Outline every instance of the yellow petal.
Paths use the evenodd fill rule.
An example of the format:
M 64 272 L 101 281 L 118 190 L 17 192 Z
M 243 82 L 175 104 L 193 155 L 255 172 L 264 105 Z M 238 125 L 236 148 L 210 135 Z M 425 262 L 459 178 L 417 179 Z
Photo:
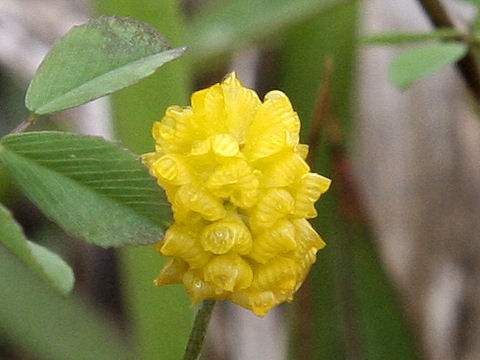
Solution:
M 228 88 L 244 88 L 239 79 L 237 78 L 236 73 L 237 72 L 233 71 L 232 72 L 226 75 L 223 80 L 221 84 L 224 90 Z
M 295 215 L 299 217 L 309 218 L 313 218 L 317 216 L 317 213 L 313 204 L 319 199 L 320 195 L 327 191 L 331 183 L 330 179 L 314 173 L 309 173 L 304 175 L 299 183 L 296 187 L 295 202 Z
M 286 257 L 277 256 L 265 264 L 259 264 L 255 269 L 254 281 L 252 286 L 264 290 L 280 290 L 293 291 L 297 282 L 297 272 L 298 266 L 294 260 Z
M 210 138 L 205 139 L 207 140 L 198 140 L 193 142 L 191 146 L 190 156 L 191 155 L 204 155 L 208 153 L 210 151 L 211 147 L 211 142 Z
M 150 170 L 151 165 L 161 157 L 165 154 L 159 154 L 156 152 L 152 152 L 150 153 L 146 153 L 141 156 L 142 163 L 149 167 L 150 173 L 152 173 L 151 168 Z
M 299 155 L 303 160 L 306 160 L 307 156 L 308 156 L 309 146 L 305 144 L 299 144 L 295 146 L 295 153 Z
M 304 219 L 296 219 L 291 222 L 294 224 L 296 231 L 296 239 L 299 246 L 306 249 L 313 248 L 317 249 L 322 249 L 326 245 L 317 232 L 316 232 L 308 221 Z
M 153 123 L 152 134 L 155 139 L 157 144 L 166 152 L 186 152 L 193 137 L 198 135 L 198 128 L 195 124 L 194 119 L 194 115 L 190 107 L 169 106 L 166 111 L 165 115 L 160 122 Z
M 189 270 L 184 274 L 183 278 L 183 282 L 187 291 L 191 296 L 194 304 L 200 301 L 207 299 L 212 299 L 221 300 L 225 298 L 227 294 L 224 290 L 211 283 L 204 281 L 201 272 L 194 270 Z
M 240 254 L 245 254 L 251 251 L 252 241 L 250 231 L 242 221 L 238 219 L 227 219 L 215 222 L 209 225 L 204 228 L 200 237 L 201 244 L 205 250 L 213 253 L 214 254 L 224 254 L 231 250 Z
M 270 228 L 265 230 L 255 237 L 251 253 L 248 254 L 249 257 L 260 263 L 264 264 L 279 254 L 289 252 L 297 249 L 295 227 L 289 220 L 281 219 Z
M 273 291 L 253 291 L 248 293 L 249 306 L 256 315 L 262 317 L 268 313 L 273 307 L 280 303 L 276 297 Z
M 293 152 L 287 152 L 281 154 L 273 160 L 263 172 L 262 185 L 266 187 L 282 187 L 291 185 L 296 181 L 297 181 L 310 171 L 310 167 L 308 165 L 300 156 Z
M 263 104 L 259 108 L 255 116 L 249 129 L 248 137 L 248 141 L 252 140 L 257 136 L 263 134 L 267 130 L 278 126 L 290 133 L 294 134 L 294 133 L 298 134 L 300 129 L 300 122 L 297 114 L 293 110 L 290 102 L 287 96 L 282 91 L 274 90 L 266 94 Z
M 237 138 L 239 143 L 244 144 L 246 141 L 246 136 L 249 126 L 252 121 L 255 114 L 261 103 L 255 91 L 243 87 L 236 77 L 234 72 L 228 76 L 227 76 L 222 85 L 224 96 L 226 117 L 225 122 L 229 131 Z
M 210 136 L 217 133 L 226 133 L 227 131 L 225 120 L 226 115 L 225 110 L 223 92 L 222 88 L 220 84 L 215 84 L 207 89 L 195 92 L 192 96 L 192 107 L 197 119 L 198 124 L 202 127 L 202 130 L 205 135 Z
M 180 187 L 175 196 L 175 205 L 179 207 L 184 207 L 200 214 L 207 220 L 211 221 L 215 221 L 225 216 L 226 212 L 221 200 L 206 191 L 202 190 L 201 187 L 197 187 L 189 184 Z
M 301 285 L 308 274 L 312 265 L 316 260 L 316 255 L 317 249 L 311 248 L 303 252 L 299 252 L 293 256 L 298 266 L 297 269 L 298 277 L 296 286 L 294 290 L 296 292 Z
M 236 139 L 232 135 L 228 134 L 219 134 L 212 137 L 212 148 L 215 153 L 222 156 L 229 157 L 236 156 L 239 152 L 239 145 Z
M 211 257 L 211 254 L 205 251 L 196 237 L 194 232 L 186 226 L 173 224 L 165 234 L 164 240 L 160 244 L 160 251 L 164 256 L 177 257 L 188 263 L 193 268 L 200 268 L 207 264 Z
M 262 193 L 259 199 L 257 206 L 251 213 L 251 225 L 256 228 L 257 227 L 268 228 L 272 226 L 281 218 L 288 214 L 292 213 L 294 209 L 294 200 L 291 194 L 287 190 L 279 188 L 271 188 Z
M 188 264 L 178 258 L 174 258 L 168 262 L 164 267 L 160 273 L 157 279 L 154 281 L 155 285 L 160 286 L 165 285 L 182 283 L 184 274 L 188 269 Z
M 246 209 L 254 206 L 257 201 L 258 197 L 258 190 L 259 182 L 257 178 L 253 175 L 251 175 L 249 180 L 239 183 L 237 187 L 233 189 L 230 198 L 231 202 L 237 206 L 241 208 Z
M 228 199 L 234 204 L 240 207 L 245 208 L 253 206 L 257 199 L 259 182 L 257 178 L 252 170 L 245 160 L 235 158 L 230 160 L 227 162 L 216 167 L 207 181 L 206 186 L 213 194 L 224 199 Z
M 288 133 L 281 128 L 273 128 L 257 135 L 247 142 L 243 151 L 245 155 L 250 161 L 254 161 L 260 159 L 279 153 L 287 147 L 287 139 Z
M 287 96 L 281 91 L 276 90 L 268 93 L 265 97 L 264 103 L 260 106 L 252 122 L 247 135 L 247 143 L 244 151 L 246 156 L 253 161 L 259 159 L 272 155 L 286 148 L 294 148 L 298 143 L 300 126 L 300 122 L 297 115 L 293 110 L 290 102 Z
M 154 122 L 152 129 L 152 135 L 155 140 L 159 143 L 171 141 L 175 138 L 175 120 L 171 118 L 163 118 L 161 122 Z
M 229 254 L 214 256 L 213 259 L 204 267 L 204 276 L 205 280 L 227 291 L 241 290 L 247 288 L 251 285 L 253 278 L 253 273 L 249 264 L 238 255 L 229 253 Z
M 175 185 L 181 185 L 189 183 L 192 181 L 192 177 L 188 168 L 184 161 L 180 155 L 169 154 L 161 157 L 157 160 L 151 164 L 151 169 L 154 174 L 159 180 Z

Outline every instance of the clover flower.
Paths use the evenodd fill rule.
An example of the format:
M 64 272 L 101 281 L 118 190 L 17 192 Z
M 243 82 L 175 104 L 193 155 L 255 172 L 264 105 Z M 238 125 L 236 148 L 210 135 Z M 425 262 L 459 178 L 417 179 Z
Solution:
M 269 91 L 262 102 L 254 91 L 243 86 L 232 72 L 223 82 L 192 94 L 190 107 L 170 106 L 162 120 L 154 123 L 152 132 L 155 140 L 155 152 L 143 155 L 143 160 L 164 190 L 172 206 L 174 222 L 156 247 L 162 255 L 173 258 L 160 273 L 155 283 L 159 286 L 168 284 L 183 283 L 194 303 L 208 298 L 229 300 L 262 316 L 279 303 L 291 301 L 316 259 L 316 252 L 326 245 L 306 219 L 318 216 L 314 204 L 329 187 L 330 180 L 311 171 L 305 160 L 309 146 L 299 143 L 300 122 L 286 95 L 280 91 Z

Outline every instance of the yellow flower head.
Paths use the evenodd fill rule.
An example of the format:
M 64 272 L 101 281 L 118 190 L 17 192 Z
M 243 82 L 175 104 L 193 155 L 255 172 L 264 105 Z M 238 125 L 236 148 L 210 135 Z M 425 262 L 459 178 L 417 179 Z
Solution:
M 262 102 L 254 91 L 243 87 L 233 72 L 221 83 L 196 92 L 192 95 L 190 107 L 170 106 L 161 121 L 155 123 L 152 130 L 155 141 L 155 152 L 143 155 L 143 160 L 165 191 L 172 207 L 175 222 L 167 231 L 163 240 L 156 245 L 160 253 L 172 259 L 160 273 L 156 281 L 157 285 L 183 283 L 195 303 L 208 298 L 230 300 L 262 317 L 277 304 L 291 300 L 303 281 L 316 258 L 316 254 L 325 244 L 306 219 L 317 216 L 314 204 L 329 187 L 331 180 L 311 172 L 305 160 L 308 150 L 307 146 L 299 143 L 300 122 L 286 95 L 280 91 L 270 91 Z

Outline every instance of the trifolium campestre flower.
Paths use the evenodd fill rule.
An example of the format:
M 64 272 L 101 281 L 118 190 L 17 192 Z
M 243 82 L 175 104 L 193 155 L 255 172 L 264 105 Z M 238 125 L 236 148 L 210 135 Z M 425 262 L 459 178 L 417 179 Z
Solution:
M 305 160 L 309 146 L 299 143 L 300 121 L 289 100 L 283 92 L 275 90 L 266 94 L 263 103 L 254 91 L 243 86 L 232 72 L 223 82 L 193 93 L 189 107 L 170 106 L 160 121 L 154 123 L 152 132 L 155 140 L 155 152 L 143 155 L 143 160 L 166 193 L 172 207 L 174 222 L 166 232 L 164 239 L 157 244 L 158 252 L 172 259 L 160 273 L 156 281 L 156 285 L 182 283 L 195 303 L 208 298 L 229 300 L 262 316 L 279 303 L 292 300 L 316 258 L 316 252 L 326 245 L 307 220 L 317 216 L 314 204 L 329 187 L 330 180 L 311 171 Z

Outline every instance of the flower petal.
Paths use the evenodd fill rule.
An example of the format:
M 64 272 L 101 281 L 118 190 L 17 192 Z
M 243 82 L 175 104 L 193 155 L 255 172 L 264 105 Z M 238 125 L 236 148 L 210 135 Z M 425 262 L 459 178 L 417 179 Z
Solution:
M 237 155 L 239 152 L 239 145 L 236 139 L 232 135 L 228 134 L 219 134 L 212 137 L 212 148 L 215 153 L 222 156 L 227 157 L 231 157 Z
M 255 228 L 268 228 L 272 226 L 281 218 L 288 214 L 292 213 L 294 209 L 294 199 L 290 193 L 287 190 L 279 188 L 271 188 L 263 192 L 255 209 L 251 213 L 251 225 Z
M 310 168 L 306 162 L 298 155 L 292 152 L 286 152 L 281 154 L 266 167 L 263 172 L 262 185 L 266 187 L 283 187 L 292 185 L 296 181 L 310 171 Z
M 201 187 L 197 187 L 188 185 L 185 185 L 180 187 L 175 196 L 175 206 L 182 207 L 189 209 L 202 215 L 206 220 L 213 221 L 223 218 L 225 216 L 226 212 L 221 200 L 206 191 L 202 190 Z
M 312 173 L 302 175 L 300 183 L 296 186 L 295 201 L 295 215 L 299 217 L 309 218 L 313 218 L 317 216 L 317 213 L 315 209 L 314 204 L 319 198 L 321 194 L 325 193 L 328 189 L 331 183 L 330 179 L 324 177 L 318 174 Z
M 193 180 L 189 170 L 181 156 L 173 154 L 169 154 L 161 157 L 152 163 L 150 167 L 155 176 L 162 182 L 163 182 L 175 185 L 181 185 L 189 183 Z
M 233 159 L 219 166 L 217 166 L 208 179 L 206 185 L 209 190 L 215 195 L 224 199 L 229 199 L 235 205 L 243 208 L 247 208 L 253 206 L 257 199 L 259 182 L 257 178 L 252 170 L 245 160 L 239 159 Z
M 175 284 L 182 283 L 184 274 L 188 269 L 188 264 L 180 259 L 175 257 L 170 261 L 166 264 L 155 281 L 154 280 L 155 285 L 159 286 L 171 284 Z
M 245 254 L 251 251 L 252 241 L 250 231 L 242 221 L 238 219 L 226 219 L 215 222 L 209 225 L 204 228 L 200 237 L 201 244 L 205 250 L 213 253 L 214 254 L 224 254 L 231 250 L 232 250 L 240 254 Z
M 211 257 L 211 254 L 205 251 L 201 246 L 191 229 L 185 226 L 173 224 L 166 232 L 163 242 L 159 243 L 160 251 L 165 256 L 177 257 L 188 263 L 193 268 L 200 268 L 207 264 Z
M 227 291 L 241 290 L 247 288 L 251 285 L 253 278 L 253 273 L 249 264 L 239 256 L 234 254 L 226 254 L 224 255 L 215 256 L 204 268 L 204 276 L 206 281 L 210 282 Z
M 247 255 L 251 258 L 258 262 L 264 264 L 281 253 L 286 253 L 297 249 L 297 245 L 295 237 L 296 233 L 295 227 L 289 220 L 281 219 L 270 228 L 257 235 L 253 244 L 252 251 Z
M 294 224 L 296 232 L 296 239 L 300 248 L 307 249 L 314 248 L 318 250 L 323 248 L 326 244 L 321 238 L 319 234 L 315 231 L 309 222 L 305 219 L 296 219 L 291 222 Z
M 236 77 L 234 72 L 223 81 L 222 86 L 224 96 L 226 117 L 225 122 L 228 129 L 237 139 L 240 144 L 244 144 L 246 141 L 246 136 L 249 126 L 252 121 L 257 109 L 261 106 L 261 102 L 257 94 L 253 91 L 242 86 Z
M 203 280 L 203 276 L 201 271 L 191 269 L 184 273 L 183 282 L 187 291 L 191 295 L 193 303 L 195 304 L 200 301 L 210 298 L 214 298 L 219 300 L 224 299 L 228 294 L 222 289 L 213 284 Z
M 264 290 L 279 290 L 292 291 L 295 289 L 297 281 L 297 270 L 298 266 L 294 260 L 286 257 L 279 256 L 274 258 L 267 263 L 258 265 L 255 269 L 254 281 L 252 285 L 256 288 Z

